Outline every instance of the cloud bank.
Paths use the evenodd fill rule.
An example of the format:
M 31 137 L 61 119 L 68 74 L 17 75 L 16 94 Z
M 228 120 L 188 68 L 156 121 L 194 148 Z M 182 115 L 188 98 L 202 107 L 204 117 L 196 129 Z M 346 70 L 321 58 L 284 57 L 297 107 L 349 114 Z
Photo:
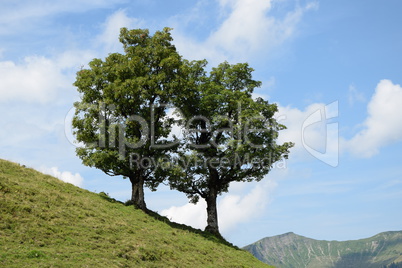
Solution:
M 367 105 L 367 117 L 359 126 L 360 130 L 351 138 L 339 137 L 338 129 L 328 127 L 337 116 L 337 110 L 330 111 L 327 109 L 331 104 L 314 103 L 302 110 L 288 106 L 284 107 L 280 105 L 278 107 L 277 119 L 288 128 L 281 132 L 279 138 L 279 142 L 291 141 L 295 143 L 295 147 L 291 149 L 292 151 L 291 157 L 299 160 L 305 158 L 305 152 L 310 148 L 328 155 L 338 154 L 342 152 L 348 152 L 357 157 L 369 158 L 379 153 L 380 149 L 391 144 L 402 141 L 402 117 L 400 113 L 402 105 L 402 87 L 389 80 L 383 79 L 377 85 L 375 91 Z M 304 124 L 314 116 L 317 111 L 321 111 L 321 119 L 313 124 Z M 363 97 L 359 96 L 359 101 L 363 102 Z
M 224 233 L 229 231 L 241 223 L 250 221 L 258 215 L 269 203 L 271 199 L 270 196 L 277 184 L 272 180 L 267 179 L 255 185 L 250 191 L 245 191 L 243 188 L 244 183 L 232 183 L 230 189 L 235 188 L 234 193 L 224 194 L 218 201 L 218 219 L 221 232 Z M 189 203 L 182 206 L 174 206 L 162 211 L 161 214 L 176 222 L 189 225 L 195 228 L 204 229 L 206 225 L 207 218 L 206 211 L 206 202 L 201 198 L 200 201 L 196 204 Z
M 344 140 L 343 143 L 346 150 L 359 157 L 371 157 L 378 153 L 380 148 L 402 140 L 402 118 L 401 114 L 402 100 L 402 87 L 389 80 L 381 80 L 378 84 L 372 97 L 367 107 L 368 116 L 362 125 L 362 129 L 352 138 L 349 140 Z
M 45 103 L 51 100 L 54 96 L 54 89 L 65 86 L 68 83 L 58 67 L 52 60 L 44 57 L 35 56 L 25 57 L 23 62 L 18 64 L 11 61 L 6 61 L 0 62 L 0 102 L 15 100 L 21 101 Z
M 297 28 L 302 17 L 307 11 L 318 8 L 317 2 L 311 2 L 302 7 L 298 6 L 281 18 L 276 17 L 269 13 L 272 9 L 272 0 L 265 1 L 255 0 L 219 0 L 221 15 L 224 19 L 219 26 L 211 32 L 209 36 L 202 41 L 197 41 L 187 36 L 182 33 L 180 23 L 178 23 L 173 33 L 176 45 L 181 53 L 186 57 L 192 59 L 208 59 L 214 64 L 225 60 L 232 61 L 245 61 L 262 53 L 266 55 L 273 50 L 292 38 L 297 34 Z M 198 17 L 195 13 L 192 17 L 196 18 Z
M 76 186 L 81 187 L 82 187 L 84 179 L 82 177 L 79 173 L 75 173 L 74 175 L 73 173 L 66 171 L 62 171 L 64 172 L 59 171 L 57 167 L 45 168 L 47 167 L 42 167 L 38 170 L 41 172 L 55 177 L 65 182 L 70 183 Z

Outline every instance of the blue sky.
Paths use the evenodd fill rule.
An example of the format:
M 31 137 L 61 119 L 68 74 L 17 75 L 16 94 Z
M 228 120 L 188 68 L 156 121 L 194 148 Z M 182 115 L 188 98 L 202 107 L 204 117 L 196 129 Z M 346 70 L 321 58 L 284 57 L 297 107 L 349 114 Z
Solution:
M 265 237 L 292 231 L 298 234 L 318 239 L 335 240 L 348 240 L 372 236 L 378 232 L 402 229 L 402 162 L 399 155 L 402 150 L 402 32 L 401 2 L 397 0 L 378 1 L 233 0 L 127 1 L 121 0 L 52 1 L 48 0 L 26 1 L 5 1 L 0 3 L 0 113 L 0 157 L 26 165 L 73 183 L 91 191 L 105 191 L 115 198 L 124 201 L 130 198 L 130 182 L 121 178 L 108 176 L 96 170 L 83 166 L 76 156 L 69 122 L 73 102 L 80 98 L 72 84 L 75 79 L 75 72 L 95 57 L 103 58 L 109 53 L 123 50 L 118 42 L 119 27 L 148 28 L 153 32 L 166 26 L 174 28 L 172 33 L 179 52 L 187 59 L 207 59 L 212 67 L 226 60 L 232 63 L 247 62 L 255 69 L 254 78 L 264 83 L 254 94 L 279 104 L 277 119 L 289 128 L 280 135 L 280 141 L 292 141 L 296 143 L 288 161 L 279 163 L 262 182 L 232 184 L 228 193 L 219 198 L 220 227 L 224 237 L 236 245 L 243 246 Z M 173 219 L 202 229 L 205 225 L 205 204 L 189 205 L 184 194 L 162 187 L 156 192 L 146 192 L 147 207 Z

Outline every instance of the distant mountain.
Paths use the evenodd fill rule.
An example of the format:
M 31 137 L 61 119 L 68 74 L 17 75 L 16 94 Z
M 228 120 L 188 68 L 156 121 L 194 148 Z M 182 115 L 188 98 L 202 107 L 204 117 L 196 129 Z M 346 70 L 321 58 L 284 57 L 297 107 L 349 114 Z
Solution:
M 349 268 L 375 268 L 383 268 L 402 267 L 402 231 L 380 233 L 370 238 L 358 240 L 348 241 L 332 241 L 316 240 L 294 234 L 292 232 L 281 235 L 265 238 L 258 241 L 243 248 L 250 252 L 256 257 L 262 261 L 280 268 L 299 268 L 303 267 L 310 268 Z

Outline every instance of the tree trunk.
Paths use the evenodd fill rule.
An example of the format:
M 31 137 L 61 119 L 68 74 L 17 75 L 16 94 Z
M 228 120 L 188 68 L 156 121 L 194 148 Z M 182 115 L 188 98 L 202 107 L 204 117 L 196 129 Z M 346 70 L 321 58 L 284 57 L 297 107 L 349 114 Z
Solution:
M 208 195 L 206 199 L 207 205 L 207 226 L 204 231 L 207 231 L 213 234 L 220 236 L 218 224 L 217 205 L 217 192 L 215 187 L 212 187 L 210 190 Z
M 131 200 L 136 208 L 146 211 L 147 210 L 146 205 L 144 198 L 144 180 L 142 176 L 139 176 L 139 178 L 130 178 L 130 180 L 132 184 L 132 195 Z

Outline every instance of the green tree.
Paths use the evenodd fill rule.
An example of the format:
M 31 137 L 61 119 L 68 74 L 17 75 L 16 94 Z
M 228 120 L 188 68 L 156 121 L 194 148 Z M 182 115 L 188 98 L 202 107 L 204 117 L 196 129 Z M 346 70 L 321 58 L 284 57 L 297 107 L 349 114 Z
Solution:
M 292 143 L 276 144 L 278 132 L 286 127 L 278 123 L 274 117 L 277 108 L 276 104 L 271 104 L 261 98 L 253 98 L 252 94 L 255 88 L 260 86 L 261 82 L 252 79 L 252 69 L 246 63 L 233 65 L 224 62 L 207 74 L 204 70 L 206 65 L 206 61 L 185 62 L 182 70 L 186 75 L 188 84 L 184 92 L 175 98 L 174 104 L 178 108 L 182 126 L 186 133 L 181 150 L 177 159 L 178 167 L 170 178 L 171 187 L 185 193 L 192 202 L 196 203 L 200 197 L 206 200 L 207 208 L 207 224 L 206 231 L 219 235 L 217 207 L 217 196 L 227 191 L 231 182 L 260 181 L 270 171 L 274 163 L 288 156 L 289 150 L 293 145 Z
M 97 168 L 112 176 L 122 176 L 129 179 L 132 185 L 132 201 L 137 208 L 147 210 L 144 198 L 144 185 L 153 190 L 166 178 L 165 170 L 156 168 L 158 161 L 169 158 L 169 151 L 174 151 L 174 147 L 166 139 L 170 133 L 172 122 L 167 116 L 167 108 L 165 104 L 169 102 L 172 93 L 177 86 L 178 74 L 182 61 L 173 44 L 169 28 L 156 32 L 152 37 L 147 30 L 138 29 L 132 30 L 122 28 L 120 32 L 120 40 L 124 48 L 124 54 L 116 53 L 110 54 L 104 59 L 93 59 L 89 64 L 89 68 L 80 70 L 77 74 L 76 80 L 74 84 L 81 95 L 81 100 L 74 104 L 76 111 L 72 122 L 77 141 L 81 144 L 75 152 L 85 165 Z

